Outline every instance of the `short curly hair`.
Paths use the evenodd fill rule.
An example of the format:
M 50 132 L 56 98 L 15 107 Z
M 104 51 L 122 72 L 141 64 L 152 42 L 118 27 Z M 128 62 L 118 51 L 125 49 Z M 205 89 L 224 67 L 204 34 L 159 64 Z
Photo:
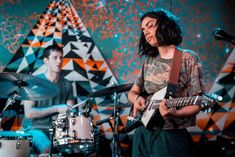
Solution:
M 162 9 L 158 9 L 155 11 L 151 11 L 144 14 L 141 18 L 141 23 L 145 17 L 148 17 L 157 19 L 156 27 L 157 25 L 156 37 L 158 42 L 158 46 L 163 46 L 174 45 L 178 46 L 182 41 L 182 32 L 181 28 L 176 21 L 178 20 L 174 15 L 167 11 Z M 142 56 L 157 56 L 159 53 L 157 48 L 156 47 L 152 47 L 146 40 L 143 32 L 142 30 L 139 45 L 139 55 Z

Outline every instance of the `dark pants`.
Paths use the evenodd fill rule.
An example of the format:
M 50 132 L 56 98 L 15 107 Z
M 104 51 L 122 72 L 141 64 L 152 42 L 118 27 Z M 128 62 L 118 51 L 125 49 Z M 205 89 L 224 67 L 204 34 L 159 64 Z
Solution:
M 162 129 L 154 130 L 148 130 L 144 127 L 139 127 L 141 128 L 136 129 L 134 136 L 133 143 L 132 156 L 135 157 L 188 157 L 189 155 L 188 144 L 189 146 L 189 135 L 186 129 L 181 129 L 161 130 Z

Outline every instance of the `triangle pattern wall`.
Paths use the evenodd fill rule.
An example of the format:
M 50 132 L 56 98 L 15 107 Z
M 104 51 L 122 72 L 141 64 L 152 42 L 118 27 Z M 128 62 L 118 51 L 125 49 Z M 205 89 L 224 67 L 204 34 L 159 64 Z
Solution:
M 233 49 L 225 64 L 220 73 L 217 77 L 210 91 L 210 93 L 214 93 L 223 97 L 223 101 L 217 104 L 216 104 L 212 107 L 208 113 L 200 112 L 198 116 L 197 117 L 197 123 L 196 127 L 190 128 L 189 129 L 189 130 L 192 135 L 194 141 L 198 141 L 217 140 L 217 136 L 223 134 L 227 135 L 234 134 L 235 122 L 235 87 L 234 75 L 235 71 L 235 49 Z
M 55 0 L 50 3 L 42 14 L 37 22 L 5 69 L 6 72 L 29 73 L 35 75 L 42 73 L 46 70 L 42 60 L 42 52 L 48 45 L 57 44 L 63 47 L 64 54 L 63 71 L 64 77 L 73 82 L 73 90 L 78 102 L 86 99 L 88 94 L 104 88 L 112 86 L 112 83 L 118 83 L 103 57 L 86 29 L 77 13 L 69 0 Z M 235 50 L 233 50 L 221 72 L 218 76 L 210 92 L 223 96 L 223 102 L 214 106 L 211 112 L 207 113 L 200 112 L 200 113 L 197 117 L 197 126 L 188 129 L 192 136 L 194 141 L 215 140 L 218 134 L 234 131 L 235 103 L 234 104 L 235 90 L 234 82 L 235 56 Z M 112 105 L 111 95 L 106 95 L 108 96 L 95 98 L 92 111 L 93 122 L 106 118 L 112 115 L 113 111 L 113 107 L 108 107 L 108 104 Z M 129 108 L 122 108 L 120 111 L 121 118 L 120 129 L 124 127 L 126 119 L 129 113 Z M 10 130 L 15 130 L 19 129 L 21 120 L 15 120 L 10 117 L 6 119 L 11 120 L 13 124 Z M 107 137 L 111 137 L 111 131 L 109 125 L 105 123 L 101 127 Z M 126 95 L 123 92 L 120 97 L 122 103 L 127 103 Z M 3 122 L 7 122 L 5 119 Z
M 42 60 L 43 49 L 52 44 L 57 44 L 63 48 L 64 53 L 63 70 L 63 74 L 65 78 L 73 82 L 73 91 L 78 103 L 79 102 L 86 99 L 88 94 L 104 88 L 112 86 L 113 83 L 118 84 L 116 79 L 107 64 L 82 22 L 69 0 L 55 0 L 50 3 L 42 14 L 37 22 L 9 63 L 5 69 L 6 72 L 28 73 L 35 75 L 45 72 L 46 68 Z M 113 114 L 113 107 L 112 94 L 107 96 L 94 98 L 94 102 L 92 112 L 93 122 L 109 117 Z M 120 111 L 121 119 L 125 120 L 129 113 L 129 108 L 122 108 Z M 110 128 L 108 124 L 104 124 L 100 127 L 106 134 L 107 136 L 112 135 Z M 120 93 L 120 102 L 126 104 L 128 101 L 125 93 Z M 104 106 L 100 106 L 101 103 Z M 120 126 L 121 129 L 124 126 Z

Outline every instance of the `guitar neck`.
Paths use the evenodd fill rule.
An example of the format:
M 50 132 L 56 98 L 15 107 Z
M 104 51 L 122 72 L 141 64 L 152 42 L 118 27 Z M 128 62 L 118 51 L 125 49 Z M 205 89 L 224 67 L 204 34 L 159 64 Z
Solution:
M 166 99 L 166 106 L 170 108 L 171 107 L 180 107 L 192 105 L 201 105 L 202 100 L 203 102 L 203 97 L 201 96 L 195 96 L 193 97 L 186 97 L 176 98 L 170 99 Z M 156 100 L 152 99 L 154 100 L 149 100 L 148 105 L 151 105 L 150 109 L 155 109 L 159 108 L 159 106 L 162 100 Z

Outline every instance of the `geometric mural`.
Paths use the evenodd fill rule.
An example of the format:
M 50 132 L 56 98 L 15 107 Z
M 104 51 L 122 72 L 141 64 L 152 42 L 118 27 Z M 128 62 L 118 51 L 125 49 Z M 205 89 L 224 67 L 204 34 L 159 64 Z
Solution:
M 78 103 L 87 99 L 87 95 L 94 92 L 111 86 L 118 83 L 91 37 L 71 4 L 70 0 L 55 0 L 50 3 L 42 14 L 37 22 L 20 47 L 6 67 L 4 71 L 8 72 L 27 73 L 34 75 L 42 73 L 46 70 L 46 68 L 42 60 L 43 49 L 50 45 L 57 44 L 63 48 L 64 58 L 62 68 L 62 73 L 64 77 L 72 82 L 74 95 Z M 112 115 L 113 111 L 113 104 L 112 95 L 107 95 L 103 97 L 97 97 L 92 100 L 93 104 L 92 111 L 91 113 L 93 118 L 94 124 L 98 120 L 106 118 Z M 129 108 L 120 108 L 120 115 L 121 125 L 125 124 L 125 120 L 129 113 Z M 107 137 L 112 136 L 111 129 L 108 124 L 103 124 L 101 127 Z M 120 103 L 125 104 L 128 102 L 125 93 L 120 93 Z M 125 126 L 120 126 L 121 128 Z
M 210 91 L 211 93 L 215 93 L 222 96 L 223 100 L 219 104 L 215 104 L 208 113 L 206 113 L 200 112 L 198 116 L 197 117 L 197 126 L 189 129 L 194 141 L 215 140 L 216 140 L 217 135 L 226 134 L 228 135 L 233 133 L 234 135 L 235 129 L 235 80 L 234 82 L 235 74 L 235 50 L 234 48 L 230 55 L 221 71 L 213 85 Z
M 41 15 L 37 22 L 9 63 L 6 67 L 4 71 L 8 72 L 27 73 L 34 75 L 44 72 L 45 68 L 43 64 L 41 56 L 44 49 L 47 45 L 57 44 L 62 47 L 64 52 L 63 73 L 64 77 L 73 82 L 73 91 L 78 103 L 79 102 L 86 99 L 88 94 L 92 93 L 101 89 L 106 88 L 118 83 L 99 50 L 95 44 L 89 33 L 86 29 L 77 13 L 69 0 L 53 0 L 47 7 Z M 197 126 L 188 129 L 192 136 L 194 141 L 211 140 L 216 140 L 216 135 L 231 132 L 235 132 L 234 120 L 235 114 L 234 108 L 235 88 L 234 84 L 235 58 L 235 50 L 233 50 L 222 70 L 211 88 L 210 93 L 215 93 L 223 97 L 223 101 L 213 107 L 209 113 L 201 112 L 197 115 Z M 106 106 L 109 102 L 111 107 L 112 105 L 111 95 L 108 96 L 95 98 L 92 110 L 92 115 L 94 118 L 94 123 L 99 120 L 109 117 L 113 113 L 113 108 Z M 22 115 L 16 120 L 11 117 L 17 114 L 13 110 L 13 108 L 19 107 L 21 112 L 22 106 L 13 105 L 9 107 L 7 113 L 2 115 L 8 115 L 7 120 L 14 124 L 9 128 L 12 130 L 17 130 L 20 126 Z M 121 108 L 120 112 L 122 124 L 125 124 L 126 118 L 129 113 L 129 108 Z M 110 133 L 110 126 L 106 123 L 100 126 L 108 137 Z M 125 94 L 121 94 L 121 103 L 127 103 L 127 99 Z

